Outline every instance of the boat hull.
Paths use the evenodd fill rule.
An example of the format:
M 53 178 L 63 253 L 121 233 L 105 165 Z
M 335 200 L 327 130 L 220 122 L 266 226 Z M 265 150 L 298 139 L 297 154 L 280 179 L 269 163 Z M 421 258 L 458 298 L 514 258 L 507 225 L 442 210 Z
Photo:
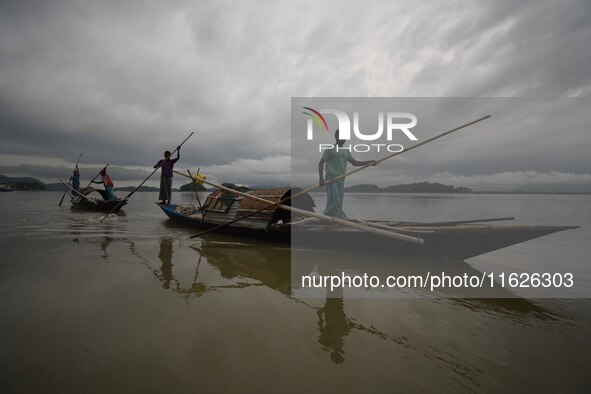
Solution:
M 419 245 L 375 235 L 362 231 L 337 230 L 321 232 L 300 230 L 293 232 L 291 245 L 306 247 L 325 247 L 400 255 L 425 256 L 444 256 L 462 260 L 537 238 L 568 228 L 553 226 L 537 226 L 526 229 L 502 229 L 495 231 L 445 232 L 421 233 L 406 233 L 410 235 L 422 238 L 424 243 Z
M 330 226 L 307 226 L 295 227 L 291 232 L 288 227 L 281 230 L 248 228 L 235 224 L 218 228 L 217 232 L 289 244 L 293 247 L 354 250 L 400 255 L 441 256 L 464 259 L 476 256 L 560 231 L 576 228 L 576 226 L 480 226 L 475 226 L 464 230 L 451 227 L 434 231 L 425 226 L 423 231 L 412 230 L 404 231 L 397 228 L 397 232 L 424 239 L 423 245 L 417 245 L 350 228 Z M 201 219 L 199 215 L 188 216 L 176 211 L 176 205 L 159 205 L 165 214 L 174 221 L 204 230 L 216 227 L 220 224 Z
M 267 240 L 271 241 L 289 243 L 291 239 L 290 233 L 286 231 L 266 231 L 262 226 L 260 229 L 248 227 L 236 226 L 224 226 L 215 231 L 216 232 L 252 238 Z M 199 218 L 187 216 L 176 211 L 177 205 L 163 205 L 157 204 L 169 218 L 178 223 L 182 223 L 204 231 L 215 227 L 222 223 L 213 222 L 205 220 L 200 220 Z
M 115 200 L 96 200 L 96 204 L 91 203 L 91 202 L 86 200 L 82 200 L 71 206 L 71 210 L 84 211 L 112 212 L 114 213 L 119 211 L 123 206 L 127 204 L 127 201 L 120 202 L 122 201 L 119 199 Z

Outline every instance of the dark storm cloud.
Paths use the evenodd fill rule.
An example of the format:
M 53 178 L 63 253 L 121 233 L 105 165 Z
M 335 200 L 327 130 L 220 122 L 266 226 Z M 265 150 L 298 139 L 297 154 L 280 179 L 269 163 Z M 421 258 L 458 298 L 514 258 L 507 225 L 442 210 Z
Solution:
M 261 184 L 267 178 L 280 180 L 290 153 L 290 96 L 591 96 L 591 14 L 591 4 L 575 0 L 566 2 L 542 1 L 351 2 L 252 2 L 248 1 L 174 2 L 151 1 L 51 2 L 4 1 L 0 5 L 0 160 L 5 172 L 25 170 L 18 165 L 61 159 L 71 163 L 83 151 L 83 163 L 146 168 L 185 137 L 190 130 L 197 133 L 182 149 L 182 165 L 205 168 L 216 177 Z M 463 176 L 521 169 L 545 172 L 554 170 L 569 173 L 588 172 L 588 162 L 574 149 L 572 160 L 561 161 L 544 146 L 493 143 L 504 152 L 493 160 L 481 148 L 482 140 L 466 138 L 461 156 L 442 146 L 430 155 L 437 168 L 419 159 L 399 163 L 396 169 L 406 176 L 426 177 L 442 170 Z M 539 159 L 524 163 L 524 149 L 540 149 Z M 575 134 L 574 141 L 588 134 Z

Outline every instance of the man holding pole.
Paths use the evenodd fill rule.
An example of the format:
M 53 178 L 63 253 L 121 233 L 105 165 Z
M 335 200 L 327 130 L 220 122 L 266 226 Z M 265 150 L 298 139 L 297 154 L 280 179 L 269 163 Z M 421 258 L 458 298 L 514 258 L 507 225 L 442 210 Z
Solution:
M 162 175 L 165 176 L 165 173 L 163 165 L 168 162 L 168 158 L 172 155 L 167 151 L 165 154 L 165 159 L 160 161 L 154 166 L 154 170 L 134 189 L 128 193 L 126 197 L 121 200 L 121 202 L 108 212 L 99 222 L 103 222 L 110 214 L 114 212 L 135 193 L 140 189 L 142 185 L 146 182 L 152 177 L 159 167 L 163 167 Z M 172 182 L 172 167 L 176 161 L 181 157 L 177 152 L 177 157 L 174 161 L 170 168 L 170 171 L 168 172 L 170 180 L 170 185 L 168 188 L 168 192 L 166 196 L 170 202 Z M 175 151 L 180 151 L 180 147 L 195 133 L 191 132 L 188 137 L 185 138 L 177 148 Z M 161 187 L 160 191 L 161 193 L 160 197 L 162 200 L 161 204 L 166 202 L 163 197 L 162 190 L 163 192 L 162 183 L 161 179 Z
M 339 130 L 337 129 L 334 134 L 336 143 L 331 149 L 325 150 L 319 162 L 318 168 L 319 174 L 319 186 L 326 186 L 327 198 L 327 204 L 323 214 L 329 216 L 343 219 L 347 219 L 346 215 L 343 211 L 344 184 L 347 162 L 355 166 L 363 166 L 367 165 L 376 166 L 377 162 L 373 160 L 369 161 L 361 161 L 355 160 L 348 149 L 342 146 L 347 141 L 339 139 Z M 334 181 L 327 184 L 325 182 L 324 170 L 326 166 L 326 180 L 329 181 L 333 179 L 338 178 Z
M 72 186 L 74 190 L 79 191 L 80 191 L 80 175 L 77 164 L 76 167 L 74 171 L 73 170 L 73 174 L 70 178 L 70 181 Z
M 160 205 L 166 205 L 170 204 L 171 200 L 172 186 L 173 168 L 175 163 L 180 159 L 180 145 L 177 148 L 177 157 L 174 159 L 170 159 L 171 154 L 168 150 L 164 154 L 164 159 L 159 161 L 153 168 L 156 169 L 160 167 L 161 169 L 161 175 L 160 186 L 159 199 L 161 200 Z
M 100 171 L 101 181 L 98 181 L 92 180 L 91 183 L 99 184 L 103 184 L 106 194 L 107 198 L 104 200 L 116 200 L 117 198 L 113 191 L 114 185 L 114 183 L 109 175 L 108 175 L 106 171 L 106 167 Z

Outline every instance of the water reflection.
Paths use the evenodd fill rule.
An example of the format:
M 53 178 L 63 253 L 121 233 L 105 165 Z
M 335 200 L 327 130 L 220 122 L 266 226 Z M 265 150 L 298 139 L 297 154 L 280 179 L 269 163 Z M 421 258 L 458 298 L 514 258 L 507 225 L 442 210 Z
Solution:
M 315 299 L 302 299 L 293 297 L 292 293 L 300 290 L 292 282 L 292 249 L 271 244 L 215 234 L 199 241 L 186 241 L 175 234 L 179 227 L 170 227 L 164 236 L 131 239 L 104 234 L 101 238 L 76 234 L 76 240 L 100 246 L 102 260 L 112 262 L 124 260 L 125 249 L 149 272 L 159 289 L 178 295 L 185 303 L 191 303 L 206 295 L 211 296 L 206 302 L 217 302 L 211 297 L 228 289 L 264 288 L 272 290 L 282 298 L 293 302 L 294 310 L 303 308 L 303 314 L 311 318 L 311 322 L 300 325 L 298 336 L 309 336 L 316 344 L 316 351 L 325 355 L 326 362 L 336 365 L 351 363 L 358 354 L 358 341 L 381 342 L 403 358 L 420 359 L 431 367 L 445 370 L 475 385 L 482 380 L 483 371 L 473 361 L 464 357 L 446 342 L 425 341 L 419 334 L 425 330 L 406 316 L 419 316 L 428 324 L 433 322 L 429 316 L 445 304 L 453 309 L 487 318 L 510 320 L 519 325 L 539 325 L 540 321 L 551 322 L 560 317 L 531 301 L 517 298 L 507 299 L 490 299 L 458 298 L 446 300 L 429 300 L 423 303 L 419 300 L 393 300 L 375 305 L 377 311 L 384 304 L 401 311 L 400 322 L 396 315 L 384 318 L 372 311 L 374 306 L 366 311 L 366 304 L 351 299 L 341 290 L 320 293 Z M 427 262 L 423 259 L 406 259 L 396 258 L 364 260 L 352 255 L 345 259 L 338 255 L 332 259 L 316 251 L 310 251 L 311 255 L 304 264 L 297 266 L 294 271 L 317 272 L 323 275 L 341 271 L 378 273 L 382 278 L 395 270 L 399 273 L 416 273 L 418 267 L 437 263 L 439 269 L 451 272 L 458 269 L 476 274 L 480 272 L 464 261 L 444 260 Z M 269 294 L 262 294 L 262 302 L 268 300 Z M 442 294 L 441 298 L 457 294 Z M 554 330 L 551 325 L 545 324 L 549 330 Z M 447 324 L 458 324 L 451 319 Z
M 389 334 L 371 324 L 363 323 L 347 315 L 345 307 L 348 298 L 343 293 L 342 289 L 325 292 L 321 306 L 314 305 L 318 300 L 305 300 L 292 297 L 291 268 L 291 249 L 264 243 L 242 243 L 222 237 L 209 237 L 200 243 L 189 245 L 175 244 L 172 237 L 160 237 L 157 255 L 159 262 L 155 264 L 140 254 L 134 242 L 128 241 L 130 250 L 153 274 L 160 283 L 162 288 L 179 294 L 187 301 L 192 297 L 200 297 L 207 293 L 228 289 L 246 288 L 253 286 L 264 286 L 277 292 L 301 305 L 305 305 L 315 312 L 316 318 L 317 340 L 321 348 L 329 354 L 329 359 L 337 365 L 346 361 L 345 343 L 347 338 L 353 331 L 362 332 L 418 352 L 434 360 L 442 361 L 465 374 L 471 372 L 478 373 L 467 365 L 463 365 L 452 355 L 434 347 L 426 348 L 420 345 L 411 343 L 408 338 Z M 465 299 L 457 298 L 449 301 L 475 312 L 506 317 L 519 321 L 525 316 L 541 320 L 552 319 L 554 315 L 531 301 L 517 298 L 507 299 Z M 228 280 L 222 283 L 213 278 L 200 278 L 199 271 L 202 261 L 217 271 L 222 279 Z M 441 262 L 446 270 L 456 265 L 466 270 L 467 262 Z M 306 270 L 318 269 L 318 265 L 312 261 Z M 393 261 L 383 268 L 386 272 L 391 273 Z M 413 260 L 409 263 L 415 273 L 417 261 Z M 322 273 L 330 272 L 328 265 L 323 265 Z M 185 267 L 178 272 L 178 264 Z M 375 266 L 364 267 L 375 271 Z M 186 266 L 192 259 L 193 265 Z M 404 266 L 395 265 L 401 270 Z M 189 271 L 191 276 L 187 278 Z
M 351 391 L 353 387 L 367 387 L 369 391 L 433 391 L 445 386 L 451 391 L 536 391 L 543 387 L 550 391 L 583 391 L 589 380 L 589 302 L 582 300 L 469 299 L 353 300 L 344 295 L 320 293 L 319 299 L 292 299 L 291 266 L 289 250 L 236 238 L 211 236 L 204 242 L 186 240 L 194 231 L 167 221 L 153 205 L 154 195 L 137 193 L 130 207 L 131 220 L 107 220 L 99 225 L 100 215 L 55 210 L 55 204 L 40 206 L 49 194 L 27 193 L 27 199 L 38 198 L 36 203 L 24 200 L 18 216 L 12 203 L 4 212 L 3 309 L 5 345 L 3 349 L 3 386 L 19 387 L 35 381 L 34 392 L 50 378 L 68 377 L 72 388 L 94 380 L 106 387 L 128 382 L 130 377 L 155 376 L 155 381 L 136 380 L 138 391 L 144 388 L 161 391 L 213 391 L 223 383 L 227 389 L 243 390 L 256 379 L 257 388 L 289 386 L 293 376 L 279 361 L 269 369 L 269 360 L 287 361 L 290 370 L 302 372 L 300 391 L 307 389 Z M 475 196 L 474 206 L 454 203 L 442 208 L 439 214 L 452 216 L 456 205 L 460 214 L 488 215 L 473 208 L 483 206 L 490 211 L 505 207 L 499 204 L 489 209 L 489 197 Z M 404 209 L 414 206 L 410 201 L 405 204 L 370 204 L 377 219 L 387 208 L 397 209 L 412 220 L 431 213 Z M 500 267 L 520 254 L 481 257 Z M 394 259 L 382 267 L 373 267 L 386 273 L 405 264 Z M 554 202 L 530 213 L 530 218 L 544 222 L 537 212 L 553 211 Z M 577 246 L 570 240 L 556 249 L 567 258 L 572 257 L 568 248 Z M 544 259 L 543 251 L 556 247 L 554 243 L 542 242 L 547 246 L 529 254 Z M 271 372 L 271 380 L 256 375 L 261 368 Z M 335 264 L 336 268 L 353 271 L 362 267 Z M 63 362 L 55 363 L 56 353 L 69 355 Z M 585 237 L 575 232 L 573 239 L 580 245 Z M 306 263 L 307 272 L 321 269 Z
M 293 271 L 294 277 L 298 279 L 293 284 L 295 293 L 300 297 L 309 298 L 324 296 L 316 286 L 325 278 L 335 276 L 358 276 L 377 277 L 381 286 L 365 288 L 359 285 L 355 288 L 347 287 L 345 296 L 351 298 L 422 298 L 426 297 L 437 298 L 450 298 L 454 297 L 465 298 L 482 297 L 485 293 L 488 297 L 501 298 L 511 298 L 516 296 L 513 292 L 502 287 L 496 281 L 494 287 L 488 288 L 490 282 L 486 281 L 487 286 L 481 288 L 445 286 L 435 287 L 432 292 L 429 286 L 429 280 L 422 288 L 420 284 L 413 285 L 410 278 L 415 277 L 427 278 L 435 274 L 444 274 L 448 277 L 476 277 L 480 278 L 485 274 L 463 260 L 422 256 L 396 256 L 377 253 L 373 254 L 346 250 L 326 250 L 294 249 L 292 253 Z M 389 287 L 385 286 L 390 276 L 407 280 L 409 283 L 400 287 Z M 302 276 L 314 276 L 313 286 L 302 287 Z
M 317 311 L 319 336 L 318 340 L 325 350 L 329 351 L 331 360 L 336 364 L 343 363 L 345 359 L 344 344 L 344 339 L 350 332 L 354 328 L 354 324 L 348 320 L 344 310 L 344 300 L 342 296 L 342 289 L 338 288 L 326 300 L 325 305 Z
M 147 267 L 152 273 L 154 277 L 160 281 L 163 289 L 170 290 L 183 296 L 184 299 L 201 296 L 208 291 L 212 289 L 204 283 L 199 283 L 198 280 L 201 261 L 201 255 L 197 259 L 192 274 L 190 285 L 183 287 L 181 281 L 177 279 L 174 273 L 174 266 L 173 261 L 174 247 L 173 249 L 174 239 L 167 237 L 162 237 L 159 241 L 159 248 L 158 257 L 160 261 L 160 268 L 154 268 L 155 264 L 145 257 L 139 252 L 135 242 L 131 241 L 127 241 L 131 254 L 139 259 L 143 265 Z
M 110 258 L 108 250 L 111 245 L 115 239 L 111 236 L 107 235 L 100 237 L 81 237 L 80 234 L 76 234 L 76 237 L 72 238 L 72 242 L 73 242 L 78 246 L 78 250 L 80 250 L 81 242 L 85 242 L 92 245 L 97 245 L 102 253 L 100 255 L 103 261 L 108 262 L 110 261 Z
M 199 245 L 193 245 L 192 248 L 201 256 L 205 258 L 210 265 L 218 269 L 220 274 L 223 278 L 230 279 L 250 278 L 256 281 L 258 285 L 262 284 L 287 296 L 291 296 L 291 283 L 290 249 L 285 247 L 277 247 L 273 245 L 253 243 L 245 244 L 237 242 L 226 242 L 222 237 L 220 241 L 212 240 L 205 240 Z
M 173 268 L 172 260 L 173 250 L 173 240 L 169 238 L 161 238 L 160 243 L 160 250 L 158 255 L 162 264 L 160 268 L 160 279 L 162 282 L 162 286 L 165 290 L 170 288 L 170 282 L 174 280 L 174 277 L 172 272 Z
M 239 279 L 243 283 L 245 277 L 256 281 L 250 286 L 262 284 L 282 294 L 295 302 L 305 305 L 316 312 L 317 319 L 318 341 L 322 349 L 330 353 L 330 361 L 339 364 L 345 361 L 345 338 L 353 329 L 375 335 L 382 339 L 387 339 L 399 344 L 403 342 L 398 338 L 390 338 L 387 334 L 376 329 L 365 325 L 346 315 L 344 306 L 346 301 L 340 288 L 326 295 L 323 307 L 314 306 L 304 300 L 292 298 L 291 291 L 291 249 L 284 247 L 277 247 L 271 244 L 263 243 L 253 243 L 245 244 L 237 242 L 228 242 L 224 240 L 216 241 L 210 238 L 193 248 L 212 266 L 218 269 L 221 276 L 227 279 Z

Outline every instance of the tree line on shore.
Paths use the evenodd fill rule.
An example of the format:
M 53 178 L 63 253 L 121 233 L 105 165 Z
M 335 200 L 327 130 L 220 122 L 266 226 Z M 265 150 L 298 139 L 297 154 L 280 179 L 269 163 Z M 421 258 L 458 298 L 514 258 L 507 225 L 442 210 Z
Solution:
M 47 184 L 37 179 L 29 177 L 11 177 L 0 175 L 0 183 L 8 185 L 12 190 L 19 191 L 64 191 L 65 187 L 60 182 Z M 194 186 L 192 183 L 188 183 L 181 186 L 178 190 L 176 187 L 173 191 L 195 191 L 196 186 L 199 192 L 207 190 L 201 185 Z M 149 192 L 154 191 L 159 191 L 159 187 L 143 186 L 137 191 L 145 191 Z M 113 189 L 116 191 L 130 191 L 136 188 L 133 186 L 125 186 L 123 187 L 117 187 Z
M 381 192 L 402 193 L 471 193 L 472 189 L 465 187 L 458 187 L 446 185 L 440 183 L 422 182 L 418 182 L 416 183 L 393 185 L 382 187 L 372 184 L 360 184 L 347 187 L 344 189 L 349 192 L 362 192 L 377 193 Z
M 473 191 L 471 188 L 451 186 L 438 183 L 424 182 L 418 182 L 416 183 L 393 185 L 382 187 L 372 184 L 360 184 L 349 186 L 344 189 L 348 192 L 379 193 L 445 193 L 466 194 L 470 193 L 481 194 L 551 194 L 586 195 L 591 193 L 588 189 L 581 188 L 581 190 L 570 190 L 566 187 L 561 191 L 559 187 L 557 190 L 545 189 L 534 190 L 533 185 L 529 188 L 494 191 Z M 27 177 L 11 177 L 0 175 L 0 183 L 9 186 L 12 190 L 23 191 L 64 191 L 64 186 L 60 183 L 54 183 L 46 184 L 38 179 Z M 187 183 L 178 188 L 174 188 L 173 191 L 190 192 L 194 192 L 196 187 L 199 192 L 210 190 L 201 185 L 194 186 L 193 183 Z M 157 192 L 160 188 L 149 186 L 143 186 L 137 191 L 150 192 Z M 252 190 L 277 187 L 272 185 L 256 185 L 248 187 Z M 115 191 L 130 191 L 134 189 L 134 186 L 115 187 Z

